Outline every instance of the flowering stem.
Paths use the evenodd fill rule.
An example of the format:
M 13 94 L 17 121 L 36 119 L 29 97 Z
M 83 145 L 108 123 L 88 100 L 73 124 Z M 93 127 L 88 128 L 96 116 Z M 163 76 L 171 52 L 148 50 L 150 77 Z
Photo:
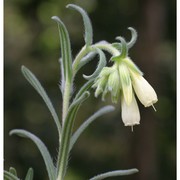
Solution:
M 117 49 L 110 44 L 108 43 L 97 43 L 95 44 L 87 47 L 86 45 L 85 45 L 78 54 L 75 59 L 73 65 L 73 78 L 77 72 L 78 67 L 81 60 L 85 55 L 92 51 L 96 50 L 98 48 L 102 50 L 104 50 L 108 52 L 114 56 L 118 56 L 120 53 Z
M 73 124 L 76 113 L 79 106 L 79 105 L 73 108 L 72 108 L 74 103 L 73 102 L 70 106 L 70 102 L 72 87 L 73 80 L 78 70 L 79 65 L 82 58 L 88 54 L 90 52 L 97 50 L 97 48 L 108 51 L 110 53 L 115 56 L 115 55 L 119 55 L 119 51 L 110 44 L 106 44 L 98 43 L 97 44 L 89 46 L 84 46 L 78 54 L 75 59 L 73 64 L 72 65 L 72 72 L 73 76 L 71 78 L 67 78 L 65 84 L 63 99 L 62 117 L 63 123 L 62 130 L 62 134 L 59 140 L 59 145 L 60 143 L 59 150 L 57 164 L 57 180 L 63 180 L 66 172 L 66 168 L 68 163 L 69 149 L 70 145 L 70 141 L 72 133 Z
M 67 80 L 65 84 L 65 86 L 63 98 L 63 108 L 62 115 L 63 125 L 68 111 L 69 103 L 70 99 L 71 91 L 72 84 L 70 80 Z

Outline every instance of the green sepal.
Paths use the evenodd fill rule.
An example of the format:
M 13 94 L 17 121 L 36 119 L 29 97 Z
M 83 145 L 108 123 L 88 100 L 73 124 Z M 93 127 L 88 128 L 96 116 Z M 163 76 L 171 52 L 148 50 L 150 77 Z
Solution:
M 91 22 L 89 18 L 89 17 L 85 11 L 85 10 L 78 6 L 73 4 L 68 4 L 66 7 L 68 8 L 77 10 L 82 16 L 84 24 L 85 29 L 85 33 L 84 37 L 86 45 L 89 46 L 92 44 L 93 40 L 93 32 Z

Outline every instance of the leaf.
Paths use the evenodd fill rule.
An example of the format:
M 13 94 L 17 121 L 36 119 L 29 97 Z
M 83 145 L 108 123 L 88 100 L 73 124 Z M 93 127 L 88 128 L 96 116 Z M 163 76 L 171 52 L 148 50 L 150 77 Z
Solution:
M 10 172 L 6 171 L 4 171 L 4 179 L 7 180 L 20 180 L 20 179 Z
M 96 176 L 88 180 L 100 180 L 110 177 L 120 176 L 129 175 L 139 172 L 138 170 L 134 168 L 135 169 L 123 170 L 117 170 L 104 173 Z
M 39 81 L 35 76 L 29 69 L 24 66 L 23 65 L 21 69 L 24 76 L 28 81 L 35 89 L 40 95 L 46 104 L 49 110 L 50 111 L 53 118 L 57 127 L 59 134 L 60 137 L 61 131 L 61 125 L 59 119 L 55 110 L 46 92 L 42 86 Z
M 132 37 L 130 41 L 130 42 L 127 43 L 128 50 L 129 49 L 135 44 L 135 43 L 137 39 L 137 35 L 138 37 L 137 32 L 134 28 L 131 27 L 127 28 L 131 31 Z
M 80 67 L 81 69 L 82 67 L 93 59 L 97 53 L 98 52 L 91 52 L 89 53 L 81 59 L 80 63 L 79 63 L 77 71 L 79 71 Z
M 83 19 L 85 30 L 85 37 L 84 35 L 86 45 L 89 46 L 92 44 L 93 38 L 93 32 L 91 22 L 86 12 L 82 8 L 78 6 L 73 4 L 70 4 L 65 7 L 76 10 L 81 14 Z
M 70 40 L 68 32 L 64 24 L 57 16 L 53 16 L 52 19 L 56 21 L 58 25 L 59 31 L 60 41 L 61 49 L 62 61 L 64 73 L 64 76 L 65 80 L 71 81 L 72 77 L 72 57 L 71 53 Z
M 34 174 L 34 172 L 32 168 L 29 168 L 25 178 L 25 180 L 33 180 Z
M 75 97 L 74 100 L 75 101 L 82 96 L 85 91 L 89 90 L 89 87 L 90 89 L 93 83 L 94 83 L 94 79 L 92 79 L 90 80 L 83 85 L 78 92 Z
M 73 146 L 79 137 L 84 131 L 84 129 L 85 131 L 87 127 L 99 117 L 107 113 L 112 112 L 115 108 L 112 106 L 106 106 L 102 108 L 95 113 L 86 120 L 78 129 L 73 135 L 71 139 L 70 147 L 70 151 L 71 150 Z
M 17 177 L 17 172 L 15 168 L 11 167 L 9 168 L 9 172 Z
M 103 54 L 103 50 L 102 52 L 101 50 L 97 48 L 98 49 L 96 49 L 99 55 L 99 62 L 98 66 L 93 74 L 88 76 L 87 75 L 83 75 L 84 78 L 88 80 L 92 79 L 97 77 L 101 71 L 106 65 L 106 58 L 104 52 Z
M 115 38 L 120 41 L 122 46 L 121 49 L 121 54 L 117 57 L 121 58 L 123 58 L 127 57 L 128 53 L 128 49 L 127 44 L 124 38 L 120 36 Z
M 15 134 L 19 136 L 24 138 L 28 138 L 32 140 L 36 145 L 41 153 L 42 156 L 44 160 L 48 174 L 50 180 L 54 180 L 56 179 L 55 168 L 52 160 L 48 150 L 45 145 L 38 137 L 31 133 L 25 130 L 17 129 L 10 131 L 10 135 L 14 135 Z

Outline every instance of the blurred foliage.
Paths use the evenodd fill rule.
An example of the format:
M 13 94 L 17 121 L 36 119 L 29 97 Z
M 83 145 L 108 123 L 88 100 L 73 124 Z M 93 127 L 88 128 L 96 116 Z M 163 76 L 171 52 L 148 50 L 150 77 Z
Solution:
M 12 166 L 17 169 L 19 176 L 24 177 L 27 169 L 33 166 L 35 179 L 46 179 L 47 175 L 42 158 L 33 143 L 28 140 L 15 137 L 9 137 L 8 133 L 11 129 L 18 128 L 26 129 L 37 135 L 44 141 L 54 158 L 56 158 L 58 143 L 57 134 L 52 119 L 43 102 L 33 89 L 26 81 L 21 74 L 20 69 L 21 65 L 27 66 L 40 80 L 50 96 L 59 116 L 61 116 L 61 96 L 58 85 L 59 81 L 59 66 L 58 61 L 60 54 L 59 40 L 57 26 L 51 19 L 51 16 L 56 15 L 60 17 L 65 23 L 69 31 L 72 44 L 73 57 L 83 45 L 83 25 L 81 17 L 77 12 L 66 9 L 65 6 L 69 3 L 74 3 L 84 8 L 89 14 L 92 21 L 94 32 L 94 43 L 104 39 L 110 42 L 114 42 L 116 36 L 121 35 L 130 38 L 130 33 L 126 28 L 131 26 L 138 30 L 139 35 L 138 42 L 130 52 L 130 56 L 145 73 L 145 78 L 149 80 L 157 92 L 160 101 L 156 104 L 157 111 L 155 114 L 151 108 L 146 109 L 140 105 L 141 113 L 141 125 L 134 128 L 134 132 L 132 134 L 129 128 L 123 126 L 120 115 L 120 104 L 116 104 L 116 112 L 98 119 L 81 137 L 73 150 L 70 159 L 69 170 L 67 180 L 80 180 L 86 179 L 99 173 L 115 169 L 124 169 L 136 167 L 141 171 L 138 174 L 127 177 L 123 177 L 120 179 L 155 180 L 173 180 L 176 176 L 176 70 L 175 52 L 176 50 L 176 0 L 93 0 L 89 1 L 75 0 L 49 0 L 44 1 L 28 0 L 9 0 L 5 1 L 4 18 L 5 41 L 5 59 L 4 64 L 5 72 L 4 76 L 5 80 L 5 121 L 4 125 L 5 131 L 4 141 L 5 145 L 4 150 L 5 170 Z M 111 104 L 110 99 L 102 103 L 100 99 L 96 99 L 92 96 L 84 105 L 80 110 L 75 126 L 75 130 L 80 123 L 97 109 L 106 104 Z M 90 74 L 96 65 L 96 59 L 80 72 Z M 79 87 L 84 81 L 80 73 L 75 82 L 75 92 Z

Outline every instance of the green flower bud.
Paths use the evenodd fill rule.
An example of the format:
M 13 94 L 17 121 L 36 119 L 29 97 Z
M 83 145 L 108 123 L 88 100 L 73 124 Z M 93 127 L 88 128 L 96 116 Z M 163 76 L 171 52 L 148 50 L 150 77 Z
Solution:
M 132 85 L 130 75 L 129 70 L 126 64 L 122 63 L 120 63 L 119 68 L 119 72 L 120 80 L 122 88 L 124 98 L 128 106 L 131 103 L 132 99 Z

